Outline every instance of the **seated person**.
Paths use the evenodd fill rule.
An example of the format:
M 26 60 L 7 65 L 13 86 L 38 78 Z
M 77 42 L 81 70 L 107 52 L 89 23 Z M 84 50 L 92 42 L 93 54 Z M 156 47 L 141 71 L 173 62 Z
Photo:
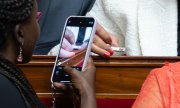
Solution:
M 72 0 L 60 0 L 62 1 L 56 0 L 38 0 L 38 3 L 40 11 L 42 11 L 42 17 L 39 21 L 41 29 L 41 35 L 38 41 L 35 49 L 34 54 L 48 54 L 48 51 L 49 53 L 51 55 L 57 55 L 57 54 L 59 47 L 55 45 L 59 44 L 59 40 L 60 40 L 64 25 L 66 18 L 70 16 L 71 15 L 85 15 L 87 11 L 89 11 L 94 3 L 95 0 L 77 0 L 76 2 L 72 2 Z M 100 55 L 105 57 L 109 57 L 114 53 L 109 46 L 105 45 L 108 44 L 112 44 L 113 46 L 117 46 L 118 44 L 118 40 L 108 33 L 100 26 L 99 26 L 97 31 L 96 34 L 94 43 L 92 47 L 92 51 Z M 64 4 L 68 4 L 68 8 L 66 5 Z M 51 48 L 55 47 L 54 48 L 54 49 Z M 51 52 L 49 52 L 50 51 L 51 49 Z
M 92 16 L 96 18 L 100 25 L 102 25 L 105 29 L 106 30 L 114 36 L 115 36 L 120 40 L 119 45 L 119 46 L 127 48 L 126 49 L 126 54 L 132 56 L 141 56 L 139 55 L 148 56 L 176 56 L 180 54 L 179 48 L 180 44 L 179 40 L 180 36 L 180 35 L 177 23 L 178 23 L 178 18 L 177 14 L 180 10 L 178 12 L 177 8 L 179 0 L 173 0 L 169 1 L 163 0 L 96 0 L 96 1 L 89 13 L 88 12 L 87 16 Z
M 97 108 L 96 102 L 95 87 L 95 67 L 91 58 L 88 61 L 88 65 L 83 72 L 79 72 L 76 70 L 69 67 L 65 67 L 64 69 L 67 74 L 71 75 L 72 81 L 75 87 L 80 90 L 79 93 L 80 91 L 81 101 L 81 107 L 79 108 Z M 66 90 L 67 88 L 67 86 L 66 86 L 61 83 L 54 83 L 55 87 L 58 89 L 62 89 Z
M 0 93 L 0 106 L 3 108 L 14 108 L 12 107 L 21 108 L 46 108 L 46 106 L 42 104 L 38 97 L 37 97 L 36 93 L 30 84 L 22 71 L 17 67 L 17 63 L 28 63 L 31 59 L 35 44 L 39 36 L 39 26 L 37 20 L 37 4 L 36 0 L 12 0 L 8 1 L 4 0 L 0 0 L 0 88 L 1 86 Z M 82 100 L 81 104 L 81 108 L 89 108 L 93 107 L 96 108 L 96 102 L 94 88 L 95 68 L 91 59 L 87 65 L 86 72 L 81 73 L 76 71 L 69 67 L 65 67 L 65 71 L 72 77 L 73 81 L 75 87 L 79 89 Z M 65 86 L 59 83 L 55 83 L 55 85 L 58 89 Z M 94 77 L 88 77 L 92 75 Z
M 180 67 L 180 62 L 176 62 L 178 63 L 171 63 L 167 64 L 161 68 L 156 69 L 152 70 L 148 77 L 146 79 L 138 96 L 132 108 L 179 108 L 180 106 Z
M 85 15 L 85 14 L 91 7 L 94 2 L 94 0 L 76 0 L 76 2 L 75 2 L 71 0 L 37 0 L 39 9 L 42 13 L 42 16 L 39 22 L 41 30 L 40 38 L 38 39 L 34 53 L 35 54 L 42 55 L 40 54 L 46 55 L 50 50 L 53 47 L 59 43 L 64 26 L 67 17 L 68 17 L 72 15 Z

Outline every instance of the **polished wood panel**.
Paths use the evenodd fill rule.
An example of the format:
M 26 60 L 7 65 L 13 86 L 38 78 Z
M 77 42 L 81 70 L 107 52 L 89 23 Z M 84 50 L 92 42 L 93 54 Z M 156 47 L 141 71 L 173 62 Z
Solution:
M 180 57 L 131 57 L 124 56 L 120 57 L 112 57 L 109 59 L 104 59 L 100 57 L 93 57 L 97 69 L 96 74 L 97 72 L 96 79 L 96 94 L 97 98 L 109 98 L 128 99 L 135 99 L 139 92 L 142 84 L 150 71 L 154 68 L 157 68 L 163 66 L 164 62 L 168 61 L 171 62 L 175 62 L 180 61 Z M 19 64 L 20 68 L 23 70 L 30 82 L 32 84 L 40 98 L 47 97 L 51 97 L 51 86 L 50 79 L 55 59 L 55 57 L 53 56 L 33 56 L 32 61 L 26 64 Z

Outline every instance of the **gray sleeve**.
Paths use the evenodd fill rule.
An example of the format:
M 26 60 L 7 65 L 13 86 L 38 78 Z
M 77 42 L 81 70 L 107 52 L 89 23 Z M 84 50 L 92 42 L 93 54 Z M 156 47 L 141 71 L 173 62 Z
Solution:
M 59 43 L 63 30 L 66 19 L 70 16 L 75 15 L 79 15 L 84 16 L 88 10 L 90 10 L 95 0 L 38 0 L 38 5 L 39 11 L 43 12 L 42 13 L 42 16 L 39 21 L 40 26 L 41 30 L 40 38 L 38 39 L 35 50 L 34 49 L 34 54 L 39 54 L 37 55 L 43 54 L 43 55 L 47 54 L 50 50 L 52 48 Z
M 1 74 L 0 75 L 0 107 L 3 108 L 26 108 L 25 104 L 22 97 L 21 96 L 21 95 L 19 91 L 11 81 L 7 78 Z

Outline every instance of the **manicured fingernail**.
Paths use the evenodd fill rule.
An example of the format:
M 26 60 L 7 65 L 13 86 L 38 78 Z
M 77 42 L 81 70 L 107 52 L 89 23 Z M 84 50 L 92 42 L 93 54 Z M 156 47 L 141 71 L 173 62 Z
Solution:
M 110 49 L 109 52 L 111 56 L 114 54 L 114 51 Z
M 108 58 L 110 58 L 110 54 L 111 53 L 107 52 L 103 54 L 103 57 Z

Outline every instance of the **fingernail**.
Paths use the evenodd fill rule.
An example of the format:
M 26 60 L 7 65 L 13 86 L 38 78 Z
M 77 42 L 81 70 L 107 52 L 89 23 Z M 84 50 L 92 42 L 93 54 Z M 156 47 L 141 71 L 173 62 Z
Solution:
M 115 53 L 114 52 L 111 48 L 109 51 L 109 52 L 111 56 Z
M 107 52 L 103 54 L 103 57 L 108 58 L 110 58 L 110 54 L 111 53 Z

